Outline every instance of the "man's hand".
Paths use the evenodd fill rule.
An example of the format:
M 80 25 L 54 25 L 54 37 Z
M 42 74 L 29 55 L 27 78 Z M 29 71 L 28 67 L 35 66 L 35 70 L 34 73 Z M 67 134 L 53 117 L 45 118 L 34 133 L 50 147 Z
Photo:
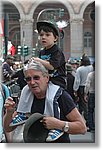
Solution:
M 4 107 L 5 107 L 7 111 L 13 111 L 14 110 L 16 105 L 12 98 L 11 97 L 7 97 L 9 98 L 5 101 Z
M 44 126 L 46 127 L 44 128 L 51 129 L 62 129 L 62 128 L 64 125 L 64 121 L 62 121 L 54 117 L 50 117 L 46 116 L 47 117 L 44 117 L 42 121 Z

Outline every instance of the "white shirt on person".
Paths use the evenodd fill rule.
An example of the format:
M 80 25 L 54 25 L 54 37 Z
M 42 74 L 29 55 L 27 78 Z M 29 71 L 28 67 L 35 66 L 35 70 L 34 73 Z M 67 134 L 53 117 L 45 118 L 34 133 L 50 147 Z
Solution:
M 85 94 L 88 94 L 88 92 L 91 93 L 95 93 L 95 71 L 91 72 L 88 74 L 85 86 Z
M 89 66 L 81 66 L 78 68 L 77 68 L 75 76 L 74 84 L 73 87 L 74 91 L 77 91 L 79 88 L 79 86 L 85 86 L 87 77 L 89 73 L 93 71 L 93 69 L 92 65 L 87 65 Z

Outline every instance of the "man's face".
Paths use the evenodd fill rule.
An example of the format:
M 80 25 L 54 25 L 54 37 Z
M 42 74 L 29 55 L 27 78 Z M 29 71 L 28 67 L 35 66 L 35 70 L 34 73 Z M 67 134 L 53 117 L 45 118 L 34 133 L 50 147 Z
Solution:
M 41 71 L 36 71 L 32 69 L 30 69 L 26 71 L 25 74 L 25 78 L 29 87 L 34 94 L 34 96 L 35 94 L 37 98 L 37 95 L 43 95 L 41 96 L 45 95 L 44 96 L 46 95 L 46 91 L 49 79 L 49 76 L 48 75 L 44 76 Z
M 13 63 L 13 59 L 7 59 L 7 62 L 11 67 Z

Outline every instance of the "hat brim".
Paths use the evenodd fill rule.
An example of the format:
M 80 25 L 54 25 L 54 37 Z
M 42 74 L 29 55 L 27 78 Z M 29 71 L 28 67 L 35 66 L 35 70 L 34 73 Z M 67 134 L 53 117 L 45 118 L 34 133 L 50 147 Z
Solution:
M 35 113 L 33 114 L 32 114 L 26 122 L 24 128 L 23 134 L 24 142 L 27 143 L 42 143 L 46 142 L 46 139 L 48 135 L 48 129 L 46 129 L 41 121 L 43 118 L 45 116 L 39 113 Z
M 14 60 L 14 57 L 9 55 L 5 58 L 7 59 L 11 59 Z
M 57 37 L 58 35 L 59 37 L 59 33 L 57 27 L 55 27 L 55 25 L 51 23 L 46 21 L 41 21 L 43 22 L 37 22 L 37 27 L 38 33 L 41 26 L 47 26 L 53 29 Z

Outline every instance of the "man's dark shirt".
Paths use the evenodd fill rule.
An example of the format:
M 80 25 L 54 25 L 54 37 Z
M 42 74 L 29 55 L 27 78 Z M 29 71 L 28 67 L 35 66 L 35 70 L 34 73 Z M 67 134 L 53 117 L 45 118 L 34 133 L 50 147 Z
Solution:
M 74 102 L 70 96 L 65 90 L 59 98 L 58 97 L 58 102 L 60 110 L 60 119 L 66 121 L 68 121 L 66 117 L 65 116 L 71 112 L 76 106 Z M 37 99 L 35 96 L 31 109 L 31 113 L 38 113 L 36 112 L 43 114 L 44 114 L 45 103 L 45 99 L 44 98 L 42 99 Z M 68 143 L 70 142 L 69 135 L 70 134 L 64 133 L 64 135 L 62 135 L 59 139 L 54 142 L 56 143 Z

